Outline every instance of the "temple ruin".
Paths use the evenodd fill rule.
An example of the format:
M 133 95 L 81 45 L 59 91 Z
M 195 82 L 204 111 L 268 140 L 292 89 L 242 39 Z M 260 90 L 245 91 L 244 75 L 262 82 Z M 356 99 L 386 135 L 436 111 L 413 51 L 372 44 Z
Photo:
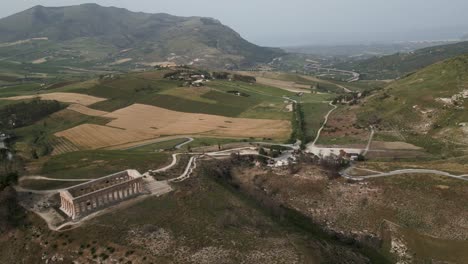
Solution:
M 61 205 L 60 209 L 73 219 L 76 219 L 87 215 L 91 213 L 109 206 L 135 197 L 142 193 L 143 177 L 137 170 L 127 170 L 122 172 L 117 173 L 90 181 L 85 183 L 73 186 L 60 192 Z

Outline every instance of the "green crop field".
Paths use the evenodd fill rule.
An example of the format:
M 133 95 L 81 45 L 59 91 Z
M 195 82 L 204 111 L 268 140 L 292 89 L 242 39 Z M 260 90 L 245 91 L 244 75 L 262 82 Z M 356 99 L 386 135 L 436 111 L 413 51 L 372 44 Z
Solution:
M 143 152 L 154 152 L 160 150 L 168 150 L 172 149 L 176 146 L 187 141 L 187 139 L 183 138 L 177 138 L 179 139 L 174 139 L 155 143 L 139 147 L 129 149 L 132 151 Z
M 333 108 L 329 104 L 323 103 L 306 103 L 302 105 L 302 109 L 304 113 L 305 136 L 307 141 L 312 141 L 315 137 L 317 133 L 319 128 L 320 128 L 324 121 L 324 116 Z

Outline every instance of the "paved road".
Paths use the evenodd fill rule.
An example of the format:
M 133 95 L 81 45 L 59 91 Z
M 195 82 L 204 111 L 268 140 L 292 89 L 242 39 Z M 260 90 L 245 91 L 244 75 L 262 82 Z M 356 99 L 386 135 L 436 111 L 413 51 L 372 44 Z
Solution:
M 339 72 L 348 74 L 352 74 L 350 75 L 354 76 L 347 80 L 347 82 L 354 82 L 359 80 L 360 78 L 360 74 L 356 72 L 344 70 L 328 68 L 319 67 L 310 65 L 308 65 L 305 67 L 312 69 L 323 70 Z
M 185 138 L 188 140 L 184 142 L 175 146 L 175 149 L 179 149 L 185 145 L 190 143 L 194 141 L 194 138 L 188 137 Z
M 364 180 L 370 178 L 374 178 L 387 177 L 406 174 L 433 174 L 441 176 L 444 176 L 460 180 L 467 181 L 468 181 L 468 178 L 463 178 L 467 176 L 468 175 L 454 175 L 447 172 L 435 170 L 425 169 L 405 169 L 397 170 L 389 172 L 379 173 L 371 175 L 363 176 L 353 176 L 349 175 L 349 171 L 354 168 L 352 167 L 351 167 L 339 173 L 344 177 L 349 179 L 360 180 Z
M 169 165 L 159 169 L 155 170 L 152 170 L 149 172 L 156 173 L 164 172 L 170 169 L 176 165 L 177 163 L 177 156 L 181 155 L 183 153 L 175 153 L 177 154 L 172 154 L 172 161 Z

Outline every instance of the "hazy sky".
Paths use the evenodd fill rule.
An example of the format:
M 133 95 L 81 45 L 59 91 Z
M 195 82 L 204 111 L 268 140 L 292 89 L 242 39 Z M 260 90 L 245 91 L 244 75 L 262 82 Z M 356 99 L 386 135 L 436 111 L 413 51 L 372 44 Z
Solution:
M 231 27 L 247 39 L 258 44 L 274 46 L 281 46 L 307 44 L 334 44 L 380 42 L 387 42 L 409 40 L 433 40 L 458 38 L 468 32 L 468 0 L 228 0 L 84 0 L 2 0 L 0 12 L 0 17 L 4 17 L 36 5 L 53 6 L 60 6 L 94 2 L 101 5 L 123 7 L 133 11 L 141 11 L 151 13 L 163 12 L 175 15 L 188 16 L 205 16 L 217 18 L 223 23 Z

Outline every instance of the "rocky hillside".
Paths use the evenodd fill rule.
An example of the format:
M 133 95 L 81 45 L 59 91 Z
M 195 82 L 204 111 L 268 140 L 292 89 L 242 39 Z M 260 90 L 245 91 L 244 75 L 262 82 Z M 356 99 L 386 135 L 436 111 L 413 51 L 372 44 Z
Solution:
M 171 62 L 189 64 L 200 64 L 206 66 L 229 66 L 234 67 L 264 62 L 268 62 L 274 58 L 283 54 L 282 50 L 259 47 L 245 40 L 236 32 L 214 19 L 198 17 L 179 17 L 166 14 L 158 14 L 136 13 L 124 9 L 112 7 L 104 7 L 94 4 L 86 4 L 77 6 L 61 7 L 48 7 L 38 6 L 0 20 L 0 57 L 8 55 L 16 60 L 43 63 L 72 58 L 81 62 L 100 62 L 104 64 L 120 65 L 126 63 L 134 63 L 153 64 L 157 62 Z M 37 61 L 45 57 L 45 61 Z
M 468 54 L 434 64 L 405 78 L 395 82 L 369 99 L 358 109 L 360 122 L 374 124 L 383 130 L 398 130 L 408 135 L 425 135 L 435 140 L 463 145 L 468 144 Z

